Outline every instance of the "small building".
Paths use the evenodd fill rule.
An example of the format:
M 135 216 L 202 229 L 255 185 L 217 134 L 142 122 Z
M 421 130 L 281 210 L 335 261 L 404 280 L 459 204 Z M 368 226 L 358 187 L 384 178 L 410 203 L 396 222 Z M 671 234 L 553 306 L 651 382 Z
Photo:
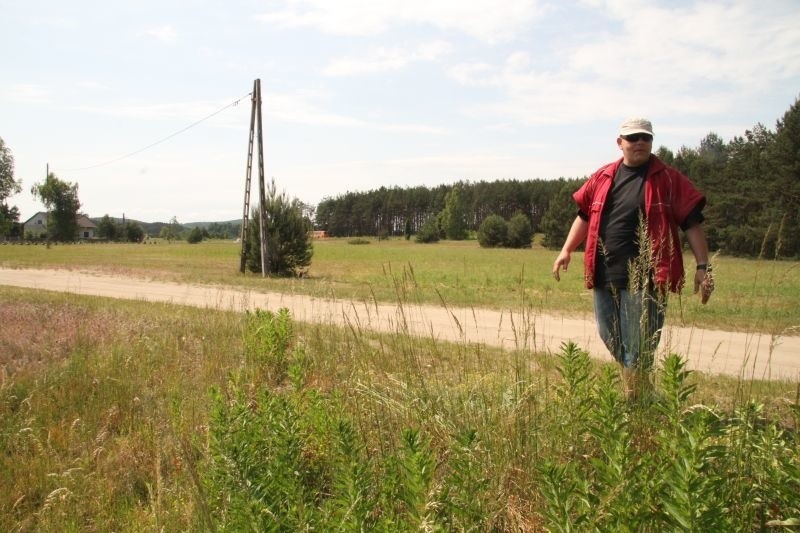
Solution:
M 314 239 L 323 239 L 327 238 L 327 232 L 323 230 L 315 230 L 311 231 L 311 238 Z
M 86 215 L 80 214 L 77 217 L 78 231 L 77 238 L 80 240 L 87 240 L 96 238 L 97 229 L 97 225 L 92 222 Z
M 23 223 L 23 238 L 38 238 L 47 233 L 47 224 L 48 214 L 45 212 L 38 212 L 25 222 Z
M 23 224 L 23 234 L 25 238 L 32 238 L 36 239 L 40 238 L 47 233 L 47 228 L 48 212 L 38 212 Z M 78 229 L 75 237 L 78 240 L 84 240 L 95 239 L 97 232 L 97 227 L 85 214 L 78 214 L 76 218 Z

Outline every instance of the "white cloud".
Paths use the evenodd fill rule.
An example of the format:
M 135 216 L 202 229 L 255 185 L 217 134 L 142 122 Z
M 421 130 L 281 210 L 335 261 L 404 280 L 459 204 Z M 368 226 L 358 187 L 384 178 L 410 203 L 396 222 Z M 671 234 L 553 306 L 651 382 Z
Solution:
M 554 48 L 549 68 L 534 64 L 525 52 L 512 53 L 501 65 L 478 62 L 456 64 L 450 70 L 450 76 L 464 86 L 500 89 L 503 98 L 494 102 L 475 104 L 464 110 L 468 115 L 486 117 L 506 116 L 527 124 L 580 122 L 646 112 L 648 116 L 673 114 L 707 116 L 732 112 L 737 103 L 800 74 L 800 11 L 785 3 L 756 7 L 742 3 L 698 3 L 688 7 L 660 7 L 651 2 L 621 0 L 588 2 L 611 20 L 599 25 L 594 39 L 577 39 L 574 46 Z
M 628 0 L 610 0 L 606 7 L 623 26 L 623 31 L 605 36 L 600 44 L 587 44 L 576 49 L 570 58 L 571 66 L 577 70 L 589 72 L 603 79 L 617 78 L 619 73 L 636 72 L 639 79 L 659 83 L 669 82 L 673 87 L 690 88 L 694 83 L 706 81 L 727 84 L 739 91 L 741 87 L 761 85 L 761 80 L 770 81 L 796 74 L 800 68 L 800 10 L 779 2 L 697 3 L 688 8 L 666 8 L 636 4 L 636 10 Z
M 289 93 L 262 93 L 262 114 L 265 120 L 274 119 L 288 123 L 315 126 L 357 128 L 388 131 L 439 135 L 447 132 L 444 128 L 422 124 L 412 124 L 375 122 L 341 114 L 328 112 L 323 108 L 329 99 L 325 93 L 310 91 L 298 91 Z M 143 121 L 166 120 L 178 120 L 188 125 L 207 117 L 231 104 L 234 100 L 225 101 L 207 101 L 179 102 L 155 104 L 114 104 L 73 106 L 72 110 L 98 115 L 134 119 Z M 237 105 L 241 110 L 234 113 L 222 113 L 214 116 L 215 125 L 224 127 L 233 124 L 240 125 L 243 114 L 250 115 L 251 101 L 249 97 L 242 97 Z
M 150 28 L 143 31 L 142 34 L 152 37 L 163 43 L 170 44 L 177 40 L 177 33 L 173 26 L 169 25 L 163 25 L 156 27 Z
M 320 110 L 319 102 L 326 99 L 324 95 L 310 91 L 291 93 L 265 93 L 262 98 L 263 113 L 268 117 L 287 122 L 310 125 L 352 127 L 358 127 L 366 125 L 363 121 L 350 117 Z
M 289 0 L 285 8 L 257 15 L 257 19 L 263 22 L 289 28 L 298 27 L 311 27 L 327 33 L 347 35 L 377 35 L 391 27 L 407 24 L 422 24 L 445 30 L 457 31 L 488 42 L 505 41 L 515 37 L 545 12 L 539 0 L 506 0 L 499 5 L 495 0 L 407 0 L 400 2 L 393 0 L 338 0 L 334 2 L 327 0 Z
M 384 72 L 402 69 L 415 62 L 434 61 L 451 52 L 452 46 L 447 41 L 433 41 L 412 46 L 394 47 L 390 48 L 380 47 L 374 49 L 362 57 L 348 57 L 333 59 L 323 71 L 326 76 L 346 76 Z
M 109 87 L 103 83 L 92 80 L 86 80 L 82 81 L 76 82 L 76 86 L 80 89 L 92 90 L 99 91 L 104 91 L 109 90 Z
M 231 101 L 224 102 L 220 101 L 195 101 L 193 102 L 181 102 L 158 104 L 116 104 L 85 106 L 76 106 L 71 109 L 83 112 L 99 115 L 147 120 L 173 119 L 192 120 L 198 120 L 231 103 Z
M 317 126 L 358 128 L 386 131 L 427 134 L 444 134 L 445 130 L 439 127 L 421 124 L 400 124 L 381 122 L 372 122 L 349 116 L 325 111 L 322 107 L 327 100 L 327 96 L 313 91 L 305 91 L 292 93 L 271 93 L 263 95 L 263 113 L 268 117 L 291 123 Z
M 16 84 L 4 90 L 0 91 L 0 99 L 11 102 L 29 104 L 45 104 L 51 102 L 51 92 L 47 87 L 35 84 Z

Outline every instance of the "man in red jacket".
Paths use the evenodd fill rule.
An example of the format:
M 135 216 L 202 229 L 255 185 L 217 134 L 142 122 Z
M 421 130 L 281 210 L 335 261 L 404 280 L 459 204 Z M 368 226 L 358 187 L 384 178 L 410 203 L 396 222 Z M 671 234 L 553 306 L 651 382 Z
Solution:
M 632 400 L 649 382 L 649 372 L 664 320 L 667 292 L 680 292 L 684 282 L 683 260 L 678 228 L 682 229 L 695 258 L 694 293 L 700 291 L 703 305 L 707 302 L 714 287 L 708 262 L 708 246 L 702 226 L 705 198 L 683 174 L 659 160 L 652 152 L 653 130 L 649 120 L 633 117 L 621 125 L 617 143 L 622 152 L 622 158 L 599 169 L 572 195 L 579 209 L 564 245 L 553 266 L 552 272 L 558 282 L 561 270 L 567 271 L 572 252 L 585 240 L 585 280 L 587 288 L 593 289 L 595 314 L 600 336 L 615 359 L 621 364 L 626 393 Z

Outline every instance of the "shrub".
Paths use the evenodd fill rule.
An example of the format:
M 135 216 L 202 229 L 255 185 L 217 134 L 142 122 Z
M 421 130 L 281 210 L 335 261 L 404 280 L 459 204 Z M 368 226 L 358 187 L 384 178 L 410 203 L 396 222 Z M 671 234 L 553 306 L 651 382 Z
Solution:
M 527 248 L 531 247 L 531 241 L 533 234 L 533 230 L 530 222 L 527 216 L 518 211 L 512 217 L 508 223 L 507 237 L 505 245 L 511 248 Z
M 440 229 L 437 221 L 437 217 L 431 216 L 425 222 L 415 237 L 415 241 L 419 243 L 427 243 L 438 242 L 440 238 Z
M 246 312 L 247 324 L 244 341 L 246 358 L 261 374 L 265 374 L 268 382 L 279 383 L 283 381 L 287 375 L 294 335 L 293 324 L 290 318 L 288 309 L 282 307 L 277 314 L 270 311 L 257 309 L 253 312 Z
M 505 220 L 500 215 L 490 215 L 484 219 L 478 231 L 478 241 L 481 247 L 494 247 L 503 246 L 506 242 L 508 231 L 508 226 Z
M 203 239 L 203 230 L 199 227 L 194 227 L 189 233 L 187 237 L 187 242 L 191 244 L 195 244 L 201 242 Z

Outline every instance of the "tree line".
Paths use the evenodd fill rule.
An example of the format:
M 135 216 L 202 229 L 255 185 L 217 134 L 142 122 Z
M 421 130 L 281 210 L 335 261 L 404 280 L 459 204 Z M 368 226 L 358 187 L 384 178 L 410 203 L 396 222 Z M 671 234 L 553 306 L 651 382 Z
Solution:
M 706 229 L 710 247 L 730 255 L 773 257 L 797 257 L 800 252 L 800 103 L 796 101 L 771 130 L 760 123 L 726 143 L 715 133 L 710 133 L 694 148 L 683 146 L 675 153 L 662 145 L 655 153 L 658 157 L 688 175 L 707 196 Z M 347 192 L 334 198 L 325 198 L 316 209 L 315 227 L 335 237 L 422 235 L 419 241 L 428 242 L 440 238 L 463 239 L 473 232 L 480 240 L 482 224 L 490 218 L 492 231 L 504 231 L 498 224 L 497 217 L 509 222 L 517 213 L 525 216 L 534 232 L 542 233 L 544 246 L 557 249 L 563 242 L 576 212 L 571 195 L 584 179 L 533 180 L 460 181 L 450 185 L 382 188 L 365 192 Z M 453 212 L 458 218 L 454 230 Z
M 710 247 L 731 255 L 774 257 L 797 257 L 800 253 L 800 101 L 796 101 L 776 124 L 774 131 L 760 124 L 725 143 L 716 133 L 709 133 L 695 149 L 681 148 L 669 162 L 691 177 L 706 194 L 709 203 L 704 211 L 707 221 L 705 225 Z
M 441 214 L 446 218 L 454 210 L 463 212 L 463 219 L 459 220 L 468 231 L 476 231 L 485 218 L 491 215 L 499 215 L 508 220 L 517 212 L 525 213 L 535 228 L 540 223 L 551 199 L 567 180 L 563 179 L 556 180 L 507 180 L 471 182 L 460 181 L 452 185 L 442 185 L 432 188 L 418 186 L 413 188 L 385 187 L 364 193 L 348 192 L 335 198 L 324 198 L 318 206 L 315 215 L 315 226 L 333 236 L 349 237 L 354 236 L 400 236 L 410 232 L 416 235 L 428 220 Z M 458 195 L 456 205 L 445 211 L 448 196 L 456 190 Z

